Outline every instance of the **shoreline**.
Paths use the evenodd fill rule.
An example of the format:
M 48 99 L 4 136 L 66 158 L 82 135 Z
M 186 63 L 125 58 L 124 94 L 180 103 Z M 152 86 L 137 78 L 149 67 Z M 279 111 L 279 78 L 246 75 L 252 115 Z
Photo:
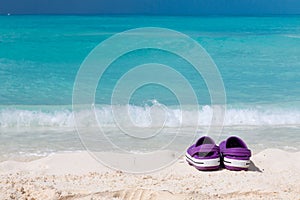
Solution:
M 36 160 L 28 162 L 6 161 L 0 163 L 0 199 L 21 199 L 23 198 L 32 199 L 113 199 L 117 200 L 124 199 L 227 199 L 295 199 L 299 198 L 300 192 L 300 178 L 299 174 L 300 166 L 300 152 L 288 152 L 277 149 L 267 149 L 251 157 L 252 165 L 249 171 L 234 172 L 223 169 L 211 172 L 205 172 L 199 171 L 190 166 L 181 158 L 174 164 L 162 170 L 156 172 L 145 174 L 130 174 L 120 171 L 115 171 L 105 167 L 94 159 L 86 152 L 64 153 L 56 154 Z

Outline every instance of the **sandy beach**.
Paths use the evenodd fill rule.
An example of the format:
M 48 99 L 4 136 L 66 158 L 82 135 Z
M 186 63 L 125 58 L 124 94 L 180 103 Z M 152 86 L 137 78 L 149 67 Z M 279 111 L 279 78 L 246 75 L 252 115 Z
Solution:
M 95 160 L 86 152 L 55 154 L 35 161 L 25 162 L 7 161 L 0 163 L 0 199 L 26 199 L 30 200 L 49 199 L 69 200 L 72 199 L 129 199 L 133 200 L 144 199 L 190 199 L 292 199 L 300 199 L 300 152 L 293 153 L 284 151 L 277 149 L 267 149 L 253 156 L 251 165 L 249 171 L 236 172 L 223 169 L 212 172 L 201 172 L 188 165 L 183 158 L 178 160 L 175 164 L 160 171 L 147 174 L 130 174 L 119 171 L 115 171 L 103 166 Z

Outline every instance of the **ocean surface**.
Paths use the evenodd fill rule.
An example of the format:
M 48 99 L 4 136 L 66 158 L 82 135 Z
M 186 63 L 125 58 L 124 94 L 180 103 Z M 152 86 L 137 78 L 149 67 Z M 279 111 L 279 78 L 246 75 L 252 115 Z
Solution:
M 129 116 L 134 125 L 127 127 L 129 131 L 141 128 L 150 131 L 161 125 L 159 119 L 166 116 L 164 125 L 168 134 L 172 135 L 178 126 L 185 127 L 183 135 L 196 134 L 190 128 L 198 125 L 196 136 L 204 134 L 211 122 L 213 106 L 226 106 L 223 132 L 210 134 L 218 141 L 232 134 L 243 137 L 252 149 L 257 152 L 265 148 L 278 148 L 299 152 L 300 140 L 300 16 L 252 17 L 161 17 L 139 16 L 0 16 L 0 160 L 14 159 L 19 160 L 33 159 L 57 152 L 80 151 L 85 149 L 77 133 L 72 108 L 72 92 L 77 73 L 86 57 L 98 44 L 117 33 L 135 28 L 152 27 L 168 28 L 187 35 L 199 43 L 211 57 L 218 68 L 223 80 L 226 94 L 226 105 L 212 105 L 209 92 L 204 79 L 193 71 L 189 63 L 176 55 L 154 49 L 144 49 L 128 53 L 112 63 L 102 76 L 96 91 L 94 108 L 99 122 L 104 128 L 112 141 L 130 151 L 143 151 L 159 149 L 159 143 L 163 144 L 168 143 L 169 137 L 163 137 L 154 144 L 149 141 L 147 145 L 139 146 L 129 139 L 123 138 L 120 130 L 116 128 L 112 108 L 120 114 L 119 119 L 126 124 Z M 138 64 L 155 62 L 171 66 L 188 80 L 196 94 L 198 99 L 199 110 L 195 109 L 196 105 L 184 105 L 180 111 L 177 96 L 166 88 L 154 84 L 139 88 L 133 93 L 128 104 L 111 103 L 112 92 L 118 80 L 128 71 Z M 95 131 L 88 114 L 82 110 L 80 124 L 88 133 Z M 181 112 L 191 118 L 182 123 Z M 174 79 L 173 87 L 181 87 L 180 82 Z M 164 113 L 155 107 L 164 106 Z M 199 116 L 199 121 L 194 123 L 195 116 Z M 186 147 L 178 147 L 179 150 Z

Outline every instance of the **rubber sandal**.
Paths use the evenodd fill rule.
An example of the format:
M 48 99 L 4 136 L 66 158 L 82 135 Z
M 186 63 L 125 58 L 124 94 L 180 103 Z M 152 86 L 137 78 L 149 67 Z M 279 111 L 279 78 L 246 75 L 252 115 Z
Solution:
M 187 149 L 186 156 L 186 161 L 191 165 L 197 169 L 206 171 L 207 170 L 215 170 L 219 169 L 220 165 L 220 153 L 219 148 L 211 138 L 206 136 L 203 136 L 194 144 Z
M 248 170 L 250 163 L 251 151 L 243 140 L 235 136 L 230 136 L 232 137 L 227 138 L 227 140 L 221 142 L 219 146 L 220 148 L 221 158 L 223 162 L 223 164 L 226 169 L 239 171 L 242 170 Z

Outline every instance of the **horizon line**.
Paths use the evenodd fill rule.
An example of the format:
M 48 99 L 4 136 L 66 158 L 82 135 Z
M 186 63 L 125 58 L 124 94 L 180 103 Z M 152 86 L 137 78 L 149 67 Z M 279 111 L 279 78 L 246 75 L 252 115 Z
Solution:
M 56 16 L 54 15 L 61 16 L 146 16 L 159 17 L 164 16 L 169 17 L 167 16 L 174 17 L 172 16 L 177 17 L 179 16 L 186 17 L 208 16 L 212 17 L 235 16 L 255 17 L 255 16 L 259 17 L 278 16 L 300 16 L 300 13 L 290 14 L 280 14 L 276 13 L 270 14 L 150 14 L 144 13 L 146 14 L 139 13 L 135 14 L 129 13 L 118 14 L 120 13 L 11 13 L 7 12 L 9 13 L 0 13 L 0 16 L 27 16 L 25 15 L 32 16 Z

